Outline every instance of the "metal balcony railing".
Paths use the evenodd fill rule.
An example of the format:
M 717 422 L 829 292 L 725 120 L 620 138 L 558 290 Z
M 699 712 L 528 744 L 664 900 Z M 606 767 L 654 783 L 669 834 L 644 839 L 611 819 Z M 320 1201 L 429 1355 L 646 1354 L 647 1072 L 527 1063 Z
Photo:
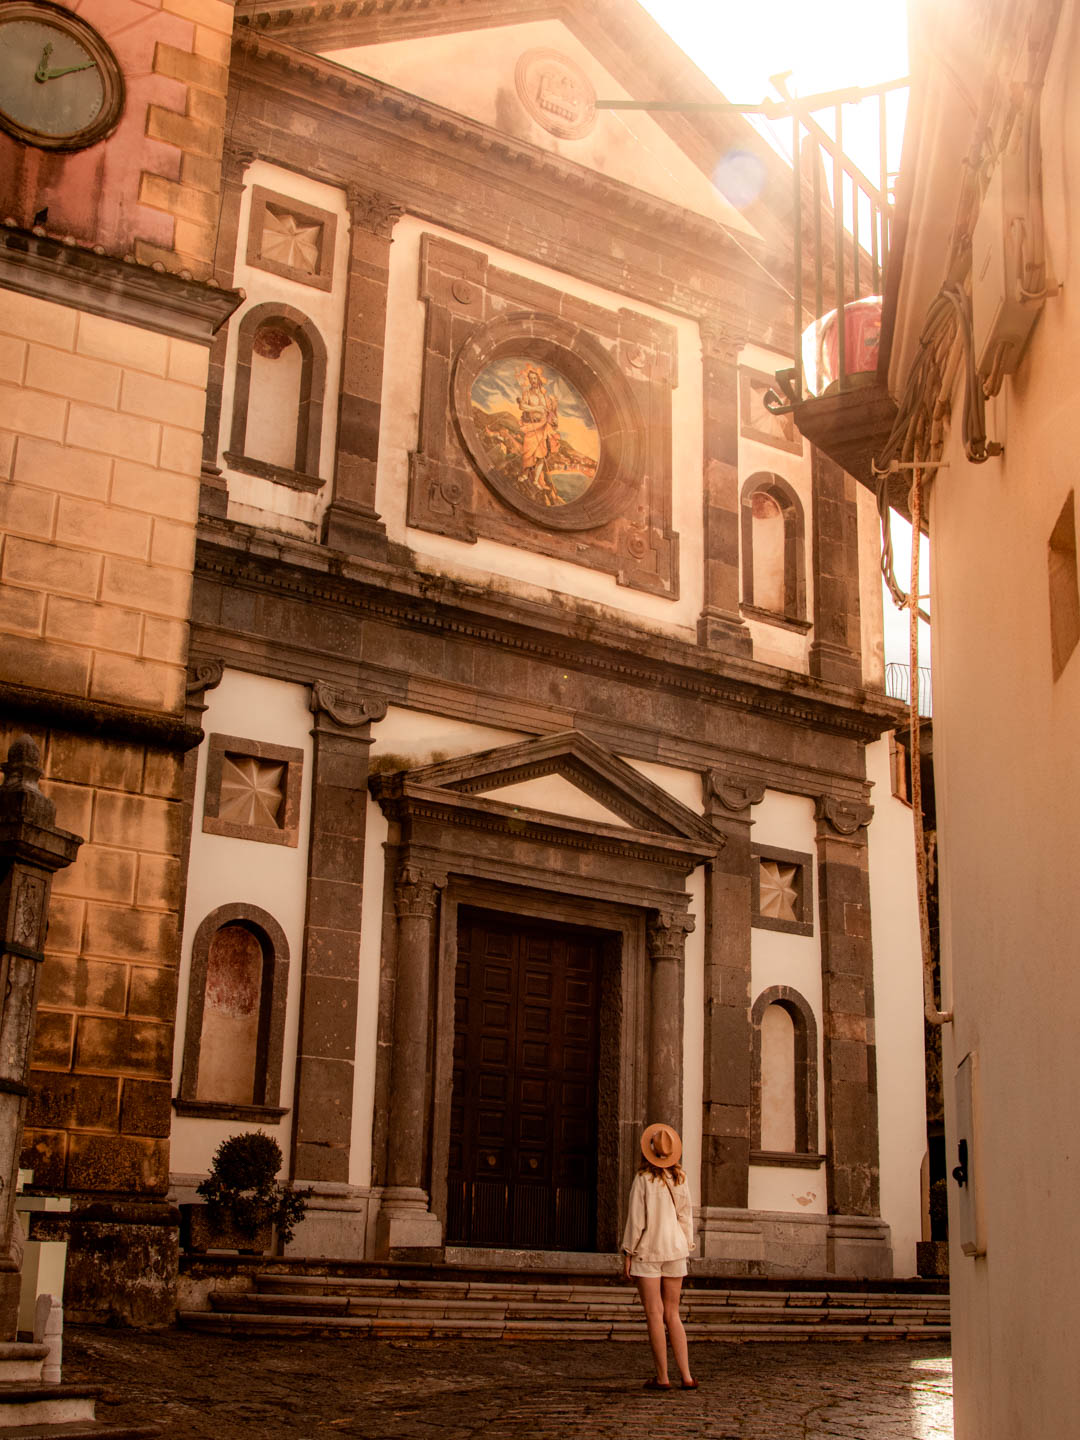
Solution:
M 909 704 L 911 692 L 910 677 L 910 665 L 891 661 L 885 665 L 885 689 L 888 697 Z M 932 668 L 919 666 L 918 671 L 918 685 L 919 715 L 925 718 L 932 718 Z

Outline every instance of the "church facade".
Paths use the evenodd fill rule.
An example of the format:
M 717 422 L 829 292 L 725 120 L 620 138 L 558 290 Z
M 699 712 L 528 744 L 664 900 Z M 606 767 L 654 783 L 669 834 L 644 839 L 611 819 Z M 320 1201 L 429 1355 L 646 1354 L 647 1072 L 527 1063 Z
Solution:
M 37 631 L 28 618 L 10 691 L 45 740 L 54 791 L 71 796 L 70 829 L 94 832 L 101 806 L 64 752 L 90 753 L 93 711 L 169 738 L 159 896 L 137 889 L 93 898 L 76 862 L 67 883 L 79 922 L 54 928 L 44 963 L 34 1082 L 57 1102 L 30 1101 L 35 1182 L 71 1191 L 86 1214 L 139 1199 L 167 1231 L 170 1201 L 189 1198 L 222 1138 L 259 1127 L 279 1138 L 289 1176 L 315 1192 L 289 1253 L 342 1258 L 459 1257 L 503 1249 L 577 1254 L 615 1249 L 641 1127 L 663 1119 L 682 1131 L 704 1263 L 719 1274 L 913 1275 L 924 1139 L 921 994 L 909 809 L 892 792 L 873 499 L 762 403 L 790 334 L 790 258 L 780 163 L 738 124 L 604 110 L 596 100 L 715 92 L 633 3 L 573 6 L 446 0 L 438 5 L 239 6 L 218 102 L 203 109 L 223 156 L 205 227 L 192 229 L 175 181 L 173 238 L 198 237 L 195 269 L 173 248 L 145 284 L 202 295 L 201 462 L 187 462 L 185 532 L 174 548 L 185 693 L 173 679 L 154 710 L 130 679 L 103 705 L 44 666 L 52 593 Z M 154 1169 L 120 1166 L 103 1095 L 135 1096 L 155 1098 Z M 102 965 L 91 921 L 101 909 L 128 946 L 121 992 L 79 983 Z M 8 532 L 5 572 L 23 610 L 49 587 Z M 153 966 L 163 971 L 151 1055 L 130 1042 L 147 1033 L 133 986 Z M 171 474 L 143 479 L 149 537 L 179 501 Z M 733 154 L 757 182 L 738 208 L 709 178 Z M 94 539 L 109 574 L 119 451 Z M 18 465 L 37 443 L 29 432 L 12 447 L 31 516 L 48 483 Z M 124 831 L 102 836 L 99 873 L 134 850 Z M 131 927 L 152 906 L 161 934 Z M 98 1144 L 99 1171 L 72 1159 Z

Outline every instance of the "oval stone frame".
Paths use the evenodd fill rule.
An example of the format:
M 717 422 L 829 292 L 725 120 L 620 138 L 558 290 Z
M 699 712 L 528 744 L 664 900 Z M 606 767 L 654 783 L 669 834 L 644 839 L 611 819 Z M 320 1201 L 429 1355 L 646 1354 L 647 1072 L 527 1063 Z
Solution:
M 452 411 L 462 443 L 478 473 L 503 502 L 530 521 L 550 530 L 581 531 L 597 528 L 623 513 L 637 494 L 644 477 L 645 435 L 642 414 L 629 384 L 611 355 L 588 334 L 569 322 L 538 312 L 520 312 L 499 317 L 474 331 L 457 356 L 451 387 Z M 488 464 L 484 443 L 472 418 L 472 387 L 479 374 L 494 361 L 510 354 L 548 363 L 574 385 L 591 410 L 600 434 L 600 461 L 593 482 L 582 496 L 558 508 L 533 502 Z

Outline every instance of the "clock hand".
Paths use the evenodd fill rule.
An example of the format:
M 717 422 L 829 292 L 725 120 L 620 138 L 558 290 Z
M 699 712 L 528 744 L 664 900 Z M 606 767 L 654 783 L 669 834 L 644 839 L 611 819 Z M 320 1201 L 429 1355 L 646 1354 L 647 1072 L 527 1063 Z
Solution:
M 94 67 L 95 62 L 91 60 L 83 64 L 48 70 L 40 77 L 43 81 L 52 80 L 71 73 L 75 73 L 81 71 Z
M 53 44 L 50 42 L 44 46 L 41 59 L 34 74 L 34 79 L 39 83 L 44 83 L 47 77 L 48 70 L 47 70 L 49 58 L 53 49 Z

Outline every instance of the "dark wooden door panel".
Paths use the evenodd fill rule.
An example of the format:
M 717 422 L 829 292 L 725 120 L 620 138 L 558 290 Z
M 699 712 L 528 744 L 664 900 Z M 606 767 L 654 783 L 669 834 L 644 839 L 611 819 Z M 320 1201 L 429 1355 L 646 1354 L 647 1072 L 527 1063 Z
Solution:
M 528 1248 L 593 1249 L 595 1244 L 598 1036 L 601 949 L 599 937 L 567 927 L 540 924 L 462 908 L 459 919 L 447 1228 L 447 1243 Z

